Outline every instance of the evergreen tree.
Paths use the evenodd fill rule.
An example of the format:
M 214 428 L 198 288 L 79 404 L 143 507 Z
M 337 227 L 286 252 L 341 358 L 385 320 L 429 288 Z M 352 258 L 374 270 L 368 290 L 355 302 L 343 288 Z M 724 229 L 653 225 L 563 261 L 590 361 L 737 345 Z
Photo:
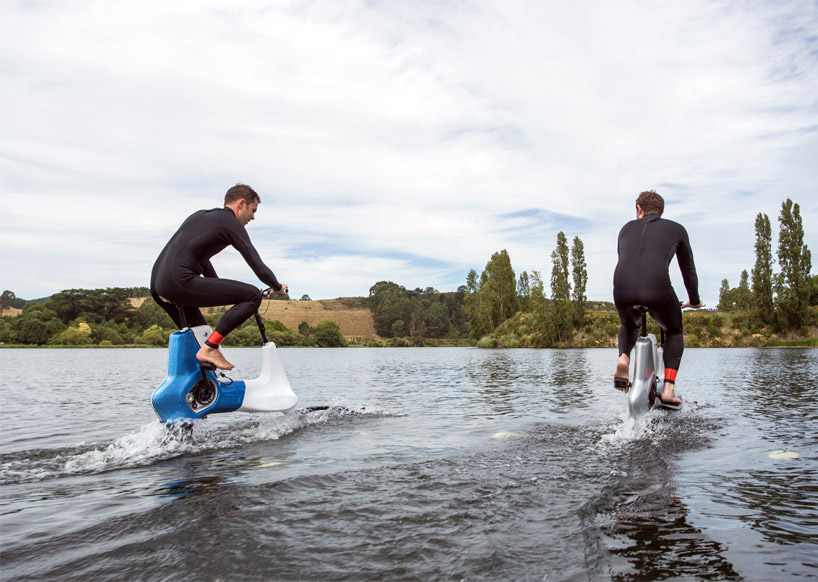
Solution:
M 749 275 L 746 269 L 742 271 L 738 288 L 733 290 L 733 297 L 736 308 L 740 311 L 750 311 L 752 306 L 752 297 L 749 285 Z
M 551 256 L 552 260 L 551 291 L 553 305 L 552 316 L 557 341 L 564 341 L 569 339 L 572 328 L 571 289 L 569 278 L 569 249 L 565 235 L 561 230 L 557 237 L 557 245 Z
M 481 289 L 482 285 L 475 270 L 471 269 L 467 276 L 466 287 L 467 291 L 464 300 L 466 313 L 468 318 L 471 338 L 478 339 L 489 333 L 491 329 L 487 320 L 482 317 L 480 306 Z
M 555 339 L 553 336 L 553 328 L 550 324 L 547 312 L 547 303 L 543 280 L 539 271 L 534 270 L 531 277 L 530 288 L 531 293 L 530 297 L 531 311 L 534 315 L 534 319 L 537 330 L 542 338 L 541 347 L 546 347 L 555 343 Z
M 467 276 L 467 284 L 468 294 L 466 298 L 466 309 L 468 314 L 470 326 L 470 333 L 474 339 L 478 339 L 490 333 L 501 323 L 516 313 L 519 308 L 519 303 L 516 290 L 516 278 L 506 249 L 493 254 L 478 281 L 476 272 L 472 269 Z
M 587 299 L 585 294 L 588 280 L 587 268 L 584 253 L 584 246 L 579 236 L 574 236 L 571 252 L 571 262 L 573 281 L 573 288 L 572 292 L 574 325 L 577 329 L 581 329 L 584 325 L 585 303 Z
M 516 291 L 516 277 L 507 251 L 504 249 L 493 254 L 484 272 L 487 276 L 485 290 L 492 299 L 488 306 L 491 310 L 492 329 L 516 313 L 520 307 Z
M 788 198 L 782 205 L 779 221 L 780 226 L 778 250 L 778 259 L 781 271 L 776 278 L 776 314 L 780 329 L 799 329 L 807 325 L 809 316 L 811 253 L 803 241 L 804 234 L 799 205 L 794 203 Z
M 770 322 L 774 312 L 773 295 L 773 266 L 774 262 L 771 243 L 771 227 L 769 217 L 763 213 L 758 213 L 755 222 L 756 239 L 755 246 L 756 262 L 751 274 L 752 280 L 752 298 L 753 306 Z
M 719 295 L 719 301 L 717 307 L 718 310 L 722 312 L 730 312 L 734 311 L 734 307 L 731 290 L 727 279 L 722 279 Z
M 530 280 L 527 272 L 523 271 L 520 276 L 517 285 L 517 293 L 520 305 L 520 311 L 526 313 L 530 312 Z

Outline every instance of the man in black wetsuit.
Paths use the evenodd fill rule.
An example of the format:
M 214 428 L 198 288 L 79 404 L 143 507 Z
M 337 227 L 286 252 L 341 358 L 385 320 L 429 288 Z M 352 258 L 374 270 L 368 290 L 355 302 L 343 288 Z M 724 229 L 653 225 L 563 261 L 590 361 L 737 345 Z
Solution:
M 637 220 L 630 221 L 620 231 L 618 241 L 618 262 L 614 275 L 614 301 L 622 323 L 618 333 L 619 358 L 614 379 L 615 387 L 625 392 L 630 388 L 628 379 L 630 355 L 638 337 L 641 317 L 635 306 L 642 305 L 649 308 L 650 315 L 667 331 L 664 349 L 665 381 L 661 398 L 664 403 L 680 404 L 681 400 L 675 396 L 674 386 L 684 347 L 682 308 L 702 308 L 698 290 L 698 280 L 691 247 L 686 230 L 678 223 L 661 218 L 664 208 L 664 199 L 654 191 L 640 193 L 636 201 Z M 689 300 L 681 305 L 669 278 L 669 263 L 676 254 Z
M 223 338 L 249 318 L 260 307 L 262 295 L 258 288 L 243 282 L 218 278 L 210 259 L 229 245 L 236 248 L 261 281 L 272 289 L 270 294 L 283 295 L 288 291 L 286 285 L 279 283 L 273 272 L 264 264 L 245 230 L 245 226 L 253 219 L 261 199 L 250 186 L 239 184 L 226 191 L 224 207 L 196 212 L 186 219 L 161 252 L 154 265 L 151 277 L 151 292 L 153 297 L 179 327 L 184 327 L 178 310 L 181 306 L 187 326 L 194 327 L 207 324 L 198 307 L 233 305 L 222 317 L 213 332 L 196 355 L 198 360 L 211 363 L 221 369 L 232 369 L 233 365 L 226 360 L 218 348 Z

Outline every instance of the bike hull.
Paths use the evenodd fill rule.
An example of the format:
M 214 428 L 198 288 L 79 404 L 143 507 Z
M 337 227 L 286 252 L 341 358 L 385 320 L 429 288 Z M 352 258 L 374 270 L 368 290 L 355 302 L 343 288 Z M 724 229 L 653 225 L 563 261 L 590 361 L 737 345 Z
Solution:
M 632 358 L 634 362 L 633 379 L 628 395 L 628 406 L 629 416 L 636 418 L 643 416 L 652 410 L 663 406 L 659 397 L 664 383 L 663 349 L 657 347 L 657 342 L 654 334 L 649 334 L 645 337 L 639 337 L 634 347 Z
M 213 371 L 205 371 L 206 383 L 196 355 L 200 347 L 199 336 L 206 337 L 204 330 L 185 329 L 171 334 L 169 341 L 168 374 L 165 380 L 152 394 L 151 403 L 156 413 L 164 423 L 173 423 L 183 420 L 196 420 L 213 413 L 224 413 L 239 410 L 251 412 L 287 412 L 297 405 L 297 397 L 292 391 L 272 342 L 262 347 L 262 369 L 258 378 L 251 380 L 232 380 L 224 383 Z

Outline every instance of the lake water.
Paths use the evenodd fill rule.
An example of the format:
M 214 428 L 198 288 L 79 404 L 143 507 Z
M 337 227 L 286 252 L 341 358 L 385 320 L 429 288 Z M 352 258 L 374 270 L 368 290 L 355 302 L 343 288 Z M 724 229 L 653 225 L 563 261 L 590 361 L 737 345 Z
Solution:
M 167 349 L 0 350 L 3 377 L 0 416 L 0 576 L 4 580 L 548 580 L 772 580 L 818 578 L 818 418 L 815 388 L 818 371 L 818 349 L 687 349 L 677 388 L 686 403 L 682 413 L 656 413 L 640 424 L 626 419 L 626 397 L 611 388 L 616 350 L 483 350 L 464 348 L 359 349 L 282 349 L 278 352 L 302 406 L 332 405 L 332 410 L 289 415 L 233 413 L 213 416 L 197 425 L 192 441 L 170 440 L 149 405 L 150 394 L 166 375 Z M 256 377 L 260 355 L 258 349 L 227 349 L 238 379 Z

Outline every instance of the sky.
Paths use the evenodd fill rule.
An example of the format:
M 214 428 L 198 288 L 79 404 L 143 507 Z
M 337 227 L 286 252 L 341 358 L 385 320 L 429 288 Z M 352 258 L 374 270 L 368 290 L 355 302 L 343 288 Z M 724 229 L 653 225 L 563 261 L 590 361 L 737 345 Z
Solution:
M 818 236 L 818 1 L 622 0 L 489 0 L 144 1 L 134 2 L 11 0 L 0 3 L 0 168 L 0 287 L 30 300 L 67 289 L 148 286 L 153 261 L 184 218 L 196 210 L 221 206 L 225 190 L 237 183 L 251 184 L 263 201 L 248 231 L 263 259 L 296 298 L 366 297 L 376 281 L 454 292 L 472 269 L 481 272 L 493 253 L 506 248 L 516 273 L 540 271 L 549 282 L 557 233 L 582 239 L 587 264 L 589 300 L 611 301 L 618 230 L 635 215 L 634 200 L 641 190 L 657 190 L 666 200 L 665 217 L 685 225 L 691 239 L 704 302 L 715 308 L 722 279 L 737 287 L 742 270 L 754 267 L 755 218 L 761 211 L 771 218 L 775 249 L 781 203 L 788 198 L 799 204 L 807 244 L 814 254 Z M 212 259 L 218 275 L 264 286 L 231 247 Z M 678 296 L 687 299 L 675 260 L 670 269 Z

